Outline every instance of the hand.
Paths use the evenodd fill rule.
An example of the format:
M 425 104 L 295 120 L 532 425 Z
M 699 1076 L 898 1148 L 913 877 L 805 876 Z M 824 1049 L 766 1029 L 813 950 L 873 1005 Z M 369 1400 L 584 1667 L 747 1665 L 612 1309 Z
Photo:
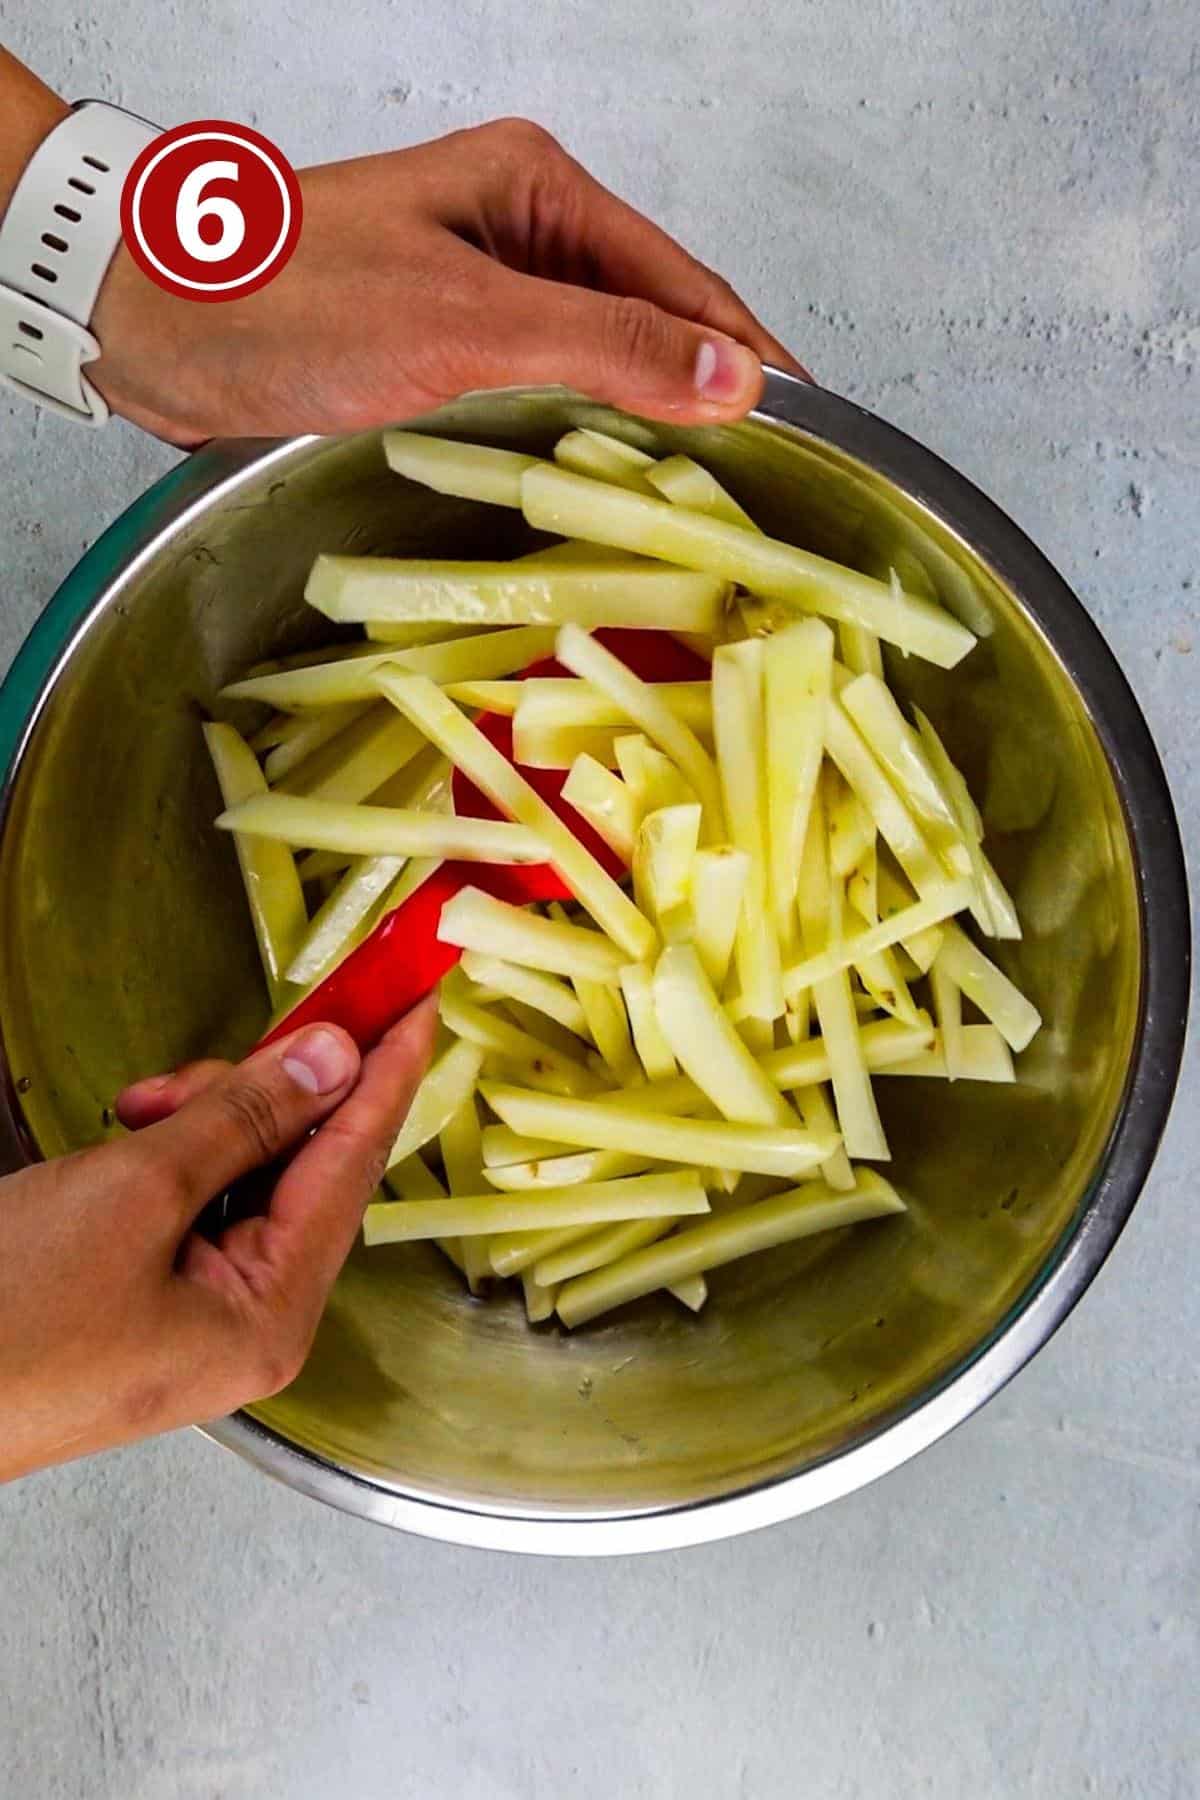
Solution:
M 416 415 L 470 389 L 561 383 L 636 413 L 675 422 L 711 423 L 741 417 L 761 396 L 763 360 L 806 374 L 727 285 L 649 221 L 604 189 L 543 130 L 522 120 L 504 120 L 399 152 L 310 169 L 301 174 L 305 221 L 291 262 L 269 286 L 244 299 L 206 306 L 170 296 L 149 282 L 124 250 L 117 253 L 98 303 L 93 325 L 105 354 L 87 371 L 116 412 L 173 442 L 186 445 L 217 435 L 281 435 L 361 429 Z
M 332 1027 L 314 1025 L 254 1055 L 239 1067 L 207 1061 L 125 1090 L 117 1110 L 136 1135 L 18 1173 L 0 1184 L 5 1248 L 0 1267 L 0 1479 L 167 1429 L 219 1416 L 288 1385 L 303 1364 L 329 1291 L 349 1250 L 429 1055 L 436 1014 L 428 1001 L 395 1027 L 363 1062 L 349 1037 Z M 278 1156 L 319 1125 L 276 1184 L 267 1216 L 236 1224 L 213 1244 L 191 1230 L 202 1207 L 238 1177 Z

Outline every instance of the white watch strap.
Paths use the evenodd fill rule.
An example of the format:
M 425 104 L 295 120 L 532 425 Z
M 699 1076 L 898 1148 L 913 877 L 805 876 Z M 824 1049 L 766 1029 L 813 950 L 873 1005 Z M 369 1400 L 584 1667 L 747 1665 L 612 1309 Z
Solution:
M 100 356 L 100 346 L 89 328 L 93 308 L 121 236 L 120 201 L 126 175 L 144 146 L 158 136 L 161 129 L 105 102 L 81 102 L 44 140 L 26 166 L 0 225 L 0 379 L 43 406 L 85 423 L 101 426 L 109 416 L 105 400 L 82 373 L 82 366 Z

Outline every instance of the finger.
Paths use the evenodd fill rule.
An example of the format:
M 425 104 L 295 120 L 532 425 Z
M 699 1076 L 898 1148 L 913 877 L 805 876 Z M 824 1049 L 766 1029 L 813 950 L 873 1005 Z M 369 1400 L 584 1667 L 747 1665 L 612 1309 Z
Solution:
M 643 300 L 616 297 L 526 276 L 496 274 L 488 337 L 476 346 L 476 367 L 462 375 L 483 385 L 562 383 L 604 402 L 647 417 L 676 422 L 712 423 L 740 418 L 759 401 L 763 383 L 762 365 L 755 352 L 710 328 L 686 321 Z
M 474 226 L 473 238 L 511 267 L 564 282 L 598 288 L 614 295 L 643 299 L 676 316 L 710 328 L 752 349 L 761 359 L 810 380 L 809 372 L 761 322 L 729 284 L 688 252 L 667 233 L 605 187 L 540 127 L 526 120 L 508 118 L 462 136 L 468 154 L 460 160 L 468 190 L 458 201 Z M 445 164 L 437 171 L 445 181 Z
M 267 1218 L 247 1220 L 225 1232 L 219 1249 L 258 1293 L 273 1295 L 278 1304 L 311 1320 L 313 1327 L 360 1226 L 364 1208 L 378 1187 L 386 1161 L 430 1058 L 437 1021 L 437 996 L 430 996 L 393 1027 L 364 1061 L 358 1084 L 343 1105 L 326 1121 L 294 1159 L 276 1186 Z
M 317 1023 L 263 1049 L 207 1085 L 172 1116 L 140 1133 L 135 1143 L 152 1162 L 160 1180 L 166 1177 L 182 1209 L 197 1212 L 202 1204 L 240 1176 L 272 1160 L 296 1144 L 312 1126 L 334 1111 L 349 1093 L 359 1075 L 360 1057 L 350 1037 L 337 1027 Z
M 151 1077 L 130 1085 L 117 1096 L 114 1105 L 118 1119 L 129 1130 L 138 1131 L 170 1117 L 214 1082 L 229 1072 L 231 1064 L 214 1059 L 207 1059 L 184 1065 L 169 1074 Z
M 596 284 L 613 294 L 645 299 L 672 314 L 700 325 L 706 325 L 753 350 L 761 360 L 811 380 L 809 372 L 759 320 L 727 281 L 705 266 L 670 235 L 598 182 L 587 170 L 569 158 L 577 189 L 566 212 L 565 226 L 575 234 L 596 270 Z

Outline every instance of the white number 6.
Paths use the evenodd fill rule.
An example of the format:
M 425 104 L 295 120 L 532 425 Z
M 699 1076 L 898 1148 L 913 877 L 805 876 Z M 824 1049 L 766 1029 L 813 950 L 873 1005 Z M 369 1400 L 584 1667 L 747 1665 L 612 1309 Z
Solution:
M 235 254 L 245 238 L 246 222 L 242 210 L 232 198 L 225 196 L 201 197 L 205 186 L 216 180 L 236 181 L 240 175 L 236 161 L 212 160 L 199 165 L 189 173 L 181 184 L 177 200 L 175 220 L 177 234 L 184 251 L 195 260 L 208 263 L 223 262 Z M 222 228 L 216 241 L 208 242 L 200 235 L 199 224 L 206 216 L 218 219 Z

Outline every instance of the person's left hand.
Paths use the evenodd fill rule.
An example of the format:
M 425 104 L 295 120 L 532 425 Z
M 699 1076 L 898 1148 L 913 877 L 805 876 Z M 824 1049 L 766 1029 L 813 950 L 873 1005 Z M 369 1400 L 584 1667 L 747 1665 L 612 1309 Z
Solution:
M 429 1000 L 407 1015 L 362 1062 L 349 1036 L 328 1025 L 311 1026 L 257 1052 L 239 1066 L 207 1061 L 125 1090 L 117 1109 L 134 1135 L 19 1172 L 0 1182 L 4 1235 L 0 1277 L 0 1482 L 46 1465 L 175 1427 L 210 1419 L 277 1391 L 292 1380 L 304 1361 L 328 1294 L 353 1241 L 428 1058 L 437 1017 Z M 276 1185 L 266 1215 L 235 1224 L 212 1243 L 192 1229 L 205 1205 L 238 1178 L 300 1144 Z

